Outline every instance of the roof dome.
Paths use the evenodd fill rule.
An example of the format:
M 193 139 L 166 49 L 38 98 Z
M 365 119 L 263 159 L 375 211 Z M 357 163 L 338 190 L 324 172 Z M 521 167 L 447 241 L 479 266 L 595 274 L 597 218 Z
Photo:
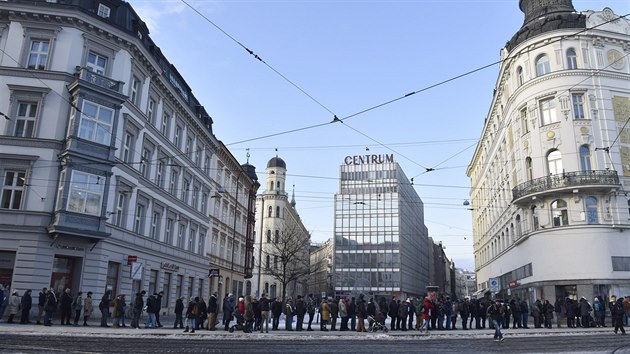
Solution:
M 285 169 L 286 169 L 286 163 L 281 158 L 277 157 L 277 156 L 268 161 L 267 168 L 271 168 L 278 167 Z

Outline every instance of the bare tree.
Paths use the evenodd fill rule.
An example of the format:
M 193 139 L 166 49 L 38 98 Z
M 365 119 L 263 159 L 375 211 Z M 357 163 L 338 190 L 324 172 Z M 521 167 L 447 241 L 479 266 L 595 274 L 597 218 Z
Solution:
M 264 272 L 277 280 L 282 285 L 282 301 L 284 302 L 286 298 L 286 290 L 289 284 L 303 280 L 310 272 L 309 248 L 310 244 L 310 235 L 296 224 L 284 224 L 279 233 L 273 239 L 262 246 L 262 252 L 263 256 L 258 261 L 260 262 L 268 256 L 271 264 L 264 264 L 262 268 Z

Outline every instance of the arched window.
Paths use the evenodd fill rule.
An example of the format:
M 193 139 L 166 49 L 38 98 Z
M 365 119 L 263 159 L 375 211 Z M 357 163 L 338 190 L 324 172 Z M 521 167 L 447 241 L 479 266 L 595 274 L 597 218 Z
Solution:
M 526 168 L 527 180 L 530 181 L 533 179 L 533 172 L 532 165 L 532 161 L 531 157 L 527 157 L 525 161 L 526 165 Z
M 537 206 L 532 206 L 531 210 L 532 216 L 533 230 L 538 230 L 539 228 L 538 211 L 536 207 Z
M 267 231 L 267 243 L 271 243 L 272 242 L 271 237 L 271 231 L 269 228 Z
M 273 191 L 274 189 L 274 183 L 272 180 L 270 183 L 270 191 Z
M 562 157 L 561 153 L 557 150 L 553 150 L 553 151 L 549 153 L 547 157 L 548 167 L 548 173 L 551 175 L 557 174 L 561 174 L 563 172 Z
M 268 217 L 272 217 L 273 208 L 274 207 L 270 206 L 268 208 Z
M 276 284 L 272 284 L 270 288 L 270 298 L 275 298 L 277 296 L 276 293 Z
M 566 51 L 567 69 L 568 69 L 572 70 L 577 69 L 577 58 L 575 49 L 571 48 Z
M 550 64 L 549 57 L 545 54 L 541 54 L 543 55 L 538 56 L 535 62 L 536 64 L 536 75 L 537 77 L 546 74 L 550 73 L 551 69 L 550 68 Z
M 280 181 L 277 181 L 276 183 L 276 187 L 279 191 L 281 189 L 280 186 L 281 188 Z
M 596 197 L 590 196 L 588 197 L 587 197 L 585 202 L 586 206 L 586 215 L 587 223 L 590 224 L 599 224 L 598 215 L 598 201 Z
M 515 219 L 515 238 L 517 239 L 521 237 L 522 236 L 521 217 L 520 215 L 517 215 Z
M 520 66 L 519 66 L 516 71 L 517 75 L 517 86 L 519 86 L 519 87 L 524 84 L 523 68 Z
M 560 199 L 555 201 L 551 205 L 551 210 L 553 222 L 553 227 L 565 226 L 569 224 L 568 219 L 568 214 L 567 203 L 563 200 Z
M 279 243 L 280 239 L 280 232 L 279 230 L 275 230 L 275 234 L 274 243 Z
M 580 161 L 581 171 L 588 172 L 586 171 L 591 171 L 591 163 L 590 150 L 588 145 L 582 145 L 579 150 L 580 154 Z
M 266 260 L 265 267 L 266 269 L 270 269 L 271 265 L 270 259 L 270 255 L 266 255 Z
M 251 281 L 247 280 L 249 281 L 246 281 L 245 291 L 245 295 L 251 295 L 252 286 Z
M 278 206 L 276 206 L 276 217 L 278 217 L 279 219 L 280 215 L 280 207 Z
M 264 293 L 267 294 L 269 293 L 269 284 L 266 282 L 264 285 Z

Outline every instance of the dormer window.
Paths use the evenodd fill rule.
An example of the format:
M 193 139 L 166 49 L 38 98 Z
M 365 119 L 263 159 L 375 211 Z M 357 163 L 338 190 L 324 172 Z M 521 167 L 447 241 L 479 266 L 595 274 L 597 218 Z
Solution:
M 110 16 L 110 9 L 109 7 L 102 4 L 99 4 L 98 10 L 97 15 L 104 18 L 109 18 Z

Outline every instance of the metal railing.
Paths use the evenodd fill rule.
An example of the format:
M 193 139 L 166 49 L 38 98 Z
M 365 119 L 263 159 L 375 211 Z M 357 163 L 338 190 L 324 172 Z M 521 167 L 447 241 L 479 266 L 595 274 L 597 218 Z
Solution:
M 561 173 L 534 179 L 521 184 L 512 189 L 513 201 L 531 194 L 552 190 L 590 185 L 593 186 L 606 186 L 619 185 L 619 179 L 616 171 L 612 170 L 602 170 L 596 171 L 588 171 L 566 172 Z
M 78 77 L 82 80 L 89 82 L 100 87 L 120 93 L 122 89 L 122 82 L 120 81 L 114 80 L 107 77 L 99 74 L 87 68 L 83 67 L 77 67 L 77 71 Z

